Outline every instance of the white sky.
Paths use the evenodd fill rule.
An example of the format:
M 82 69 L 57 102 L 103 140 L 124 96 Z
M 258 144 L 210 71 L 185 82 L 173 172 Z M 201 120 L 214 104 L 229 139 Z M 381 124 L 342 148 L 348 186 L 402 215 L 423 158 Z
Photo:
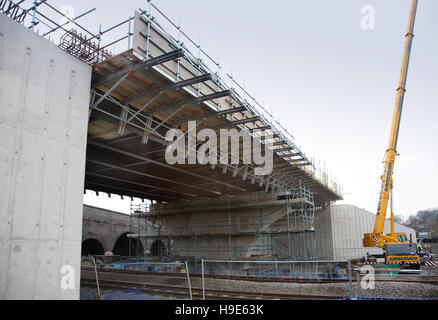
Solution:
M 184 32 L 196 40 L 200 38 L 203 49 L 212 57 L 219 57 L 224 71 L 233 74 L 239 82 L 244 82 L 246 89 L 271 110 L 282 125 L 292 131 L 296 142 L 309 157 L 321 158 L 343 184 L 345 203 L 352 204 L 372 212 L 376 211 L 381 175 L 383 171 L 382 160 L 387 147 L 406 31 L 408 22 L 411 0 L 337 0 L 277 1 L 223 0 L 219 1 L 185 0 L 155 0 L 154 4 L 176 23 L 180 19 Z M 438 0 L 419 0 L 414 38 L 398 145 L 399 156 L 396 160 L 394 174 L 394 191 L 395 213 L 406 217 L 421 210 L 438 206 L 438 190 L 436 186 L 438 179 L 438 112 L 436 98 L 438 83 L 437 35 L 438 29 Z M 146 1 L 133 0 L 117 1 L 68 1 L 58 0 L 55 5 L 71 4 L 79 14 L 95 6 L 97 11 L 82 20 L 84 24 L 110 26 L 133 14 L 135 9 L 146 8 Z M 101 196 L 98 203 L 91 194 L 84 197 L 85 203 L 107 207 L 113 210 L 129 212 L 129 201 L 108 200 Z M 362 30 L 360 23 L 363 16 L 360 11 L 365 4 L 375 6 L 376 25 L 374 30 Z

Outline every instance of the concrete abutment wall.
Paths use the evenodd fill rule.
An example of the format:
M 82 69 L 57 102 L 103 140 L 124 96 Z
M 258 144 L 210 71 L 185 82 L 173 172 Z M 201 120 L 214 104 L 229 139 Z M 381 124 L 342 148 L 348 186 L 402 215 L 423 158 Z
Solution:
M 91 77 L 91 67 L 66 53 L 47 40 L 0 14 L 0 228 L 0 299 L 79 299 L 79 291 L 82 220 L 82 211 L 89 102 Z

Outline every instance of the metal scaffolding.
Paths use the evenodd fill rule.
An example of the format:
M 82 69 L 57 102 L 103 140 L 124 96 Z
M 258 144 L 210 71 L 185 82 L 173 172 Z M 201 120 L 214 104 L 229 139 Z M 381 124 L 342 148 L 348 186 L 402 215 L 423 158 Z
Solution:
M 95 10 L 91 9 L 75 17 L 69 16 L 49 4 L 47 0 L 19 1 L 2 0 L 0 4 L 0 12 L 28 28 L 57 43 L 63 50 L 93 66 L 92 85 L 89 109 L 89 124 L 85 189 L 170 202 L 183 198 L 195 200 L 199 198 L 220 195 L 230 199 L 221 219 L 211 220 L 209 215 L 190 221 L 189 227 L 168 222 L 168 216 L 153 213 L 159 204 L 133 205 L 131 209 L 131 237 L 137 237 L 149 242 L 150 254 L 158 253 L 168 257 L 185 256 L 200 259 L 212 250 L 219 256 L 230 258 L 242 257 L 249 258 L 308 259 L 313 258 L 314 210 L 342 197 L 342 189 L 327 169 L 308 157 L 295 142 L 293 137 L 233 75 L 224 72 L 222 65 L 203 50 L 199 41 L 193 41 L 184 31 L 149 0 L 147 10 L 139 10 L 134 16 L 105 29 L 80 25 L 77 21 Z M 273 171 L 268 177 L 255 175 L 255 164 L 243 164 L 211 165 L 211 170 L 200 173 L 190 171 L 185 167 L 170 166 L 154 155 L 165 150 L 164 131 L 181 126 L 190 120 L 217 130 L 223 127 L 245 130 L 268 145 L 274 155 Z M 256 190 L 254 204 L 245 208 L 253 214 L 237 218 L 239 209 L 230 203 L 236 192 L 252 192 Z M 275 204 L 260 203 L 260 197 L 271 192 L 284 196 Z M 220 248 L 210 244 L 220 238 Z M 192 183 L 196 179 L 202 180 L 202 184 Z M 138 145 L 130 144 L 136 138 Z M 180 180 L 173 177 L 181 174 Z M 309 188 L 317 194 L 315 198 Z
M 197 215 L 190 212 L 181 213 L 176 210 L 166 213 L 160 210 L 160 204 L 151 205 L 147 204 L 131 204 L 131 231 L 130 238 L 142 239 L 149 248 L 148 255 L 153 255 L 160 259 L 169 260 L 188 259 L 197 262 L 204 258 L 250 259 L 301 260 L 310 260 L 315 258 L 313 253 L 315 224 L 315 205 L 313 201 L 313 193 L 303 185 L 294 191 L 283 193 L 275 197 L 277 203 L 267 203 L 259 202 L 259 194 L 255 193 L 255 200 L 253 204 L 240 207 L 231 205 L 228 198 L 228 204 L 218 209 L 205 208 L 205 212 L 200 211 Z M 180 223 L 184 220 L 190 221 L 185 223 Z

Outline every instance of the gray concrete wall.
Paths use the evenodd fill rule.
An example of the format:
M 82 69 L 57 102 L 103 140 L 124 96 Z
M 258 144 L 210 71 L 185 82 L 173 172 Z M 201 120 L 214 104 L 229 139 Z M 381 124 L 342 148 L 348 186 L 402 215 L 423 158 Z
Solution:
M 262 231 L 271 225 L 270 220 L 275 212 L 284 215 L 286 210 L 275 207 L 271 207 L 259 208 L 258 213 L 254 207 L 250 208 L 235 208 L 228 212 L 228 208 L 225 204 L 220 209 L 210 210 L 208 202 L 192 201 L 189 209 L 198 210 L 202 208 L 199 212 L 185 212 L 180 214 L 160 217 L 158 225 L 161 226 L 148 231 L 149 236 L 159 235 L 164 236 L 169 235 L 175 238 L 172 249 L 174 254 L 185 256 L 196 256 L 206 258 L 211 258 L 248 257 L 261 255 L 264 256 L 273 255 L 269 250 L 259 250 L 266 247 L 266 242 L 261 239 L 257 239 L 254 234 L 257 230 Z M 259 219 L 259 224 L 257 224 L 257 215 Z M 230 238 L 227 233 L 231 234 Z M 255 206 L 255 202 L 251 205 Z
M 194 200 L 183 204 L 179 202 L 152 206 L 151 213 L 160 213 L 160 219 L 149 218 L 157 223 L 148 225 L 146 234 L 149 238 L 143 242 L 145 248 L 149 248 L 154 241 L 161 239 L 165 246 L 177 255 L 186 256 L 195 256 L 205 258 L 239 258 L 259 257 L 263 259 L 276 257 L 282 259 L 308 259 L 329 260 L 338 259 L 342 260 L 360 258 L 368 253 L 382 253 L 380 248 L 363 248 L 362 243 L 363 233 L 368 233 L 373 227 L 375 214 L 351 205 L 333 205 L 323 210 L 315 211 L 315 232 L 276 233 L 275 230 L 287 230 L 287 219 L 284 208 L 262 206 L 274 199 L 275 195 L 267 194 L 259 199 L 260 208 L 245 207 L 245 201 L 254 202 L 253 196 L 246 196 L 233 199 L 230 206 L 238 205 L 228 212 L 227 199 L 221 198 L 213 200 Z M 409 238 L 411 233 L 414 241 L 416 241 L 414 229 L 395 223 L 396 232 L 405 232 Z M 275 231 L 271 234 L 261 234 L 258 238 L 254 235 L 259 220 L 258 228 L 262 231 Z M 95 208 L 92 210 L 101 210 L 100 215 L 108 217 L 109 211 Z M 386 220 L 385 233 L 390 233 L 390 221 Z M 169 242 L 167 236 L 175 239 Z M 249 230 L 251 234 L 243 234 Z M 146 232 L 146 228 L 139 232 Z M 230 238 L 227 231 L 231 233 Z
M 287 207 L 285 200 L 277 200 L 278 193 L 268 193 L 266 194 L 237 196 L 228 198 L 222 197 L 206 200 L 198 199 L 187 202 L 179 201 L 170 202 L 164 205 L 155 205 L 151 207 L 151 214 L 159 214 L 158 218 L 149 218 L 157 224 L 153 228 L 149 228 L 146 234 L 149 238 L 148 242 L 154 241 L 160 237 L 166 243 L 166 237 L 174 238 L 171 249 L 175 255 L 209 258 L 247 258 L 251 257 L 270 258 L 285 251 L 285 245 L 274 239 L 272 234 L 278 234 L 287 230 L 288 223 L 283 220 L 287 214 L 286 207 L 293 208 L 301 207 L 303 199 L 290 199 Z M 293 257 L 302 256 L 309 253 L 310 242 L 299 242 L 295 239 L 292 245 L 297 245 L 293 250 Z M 302 226 L 295 221 L 291 227 L 292 231 L 302 230 Z M 301 235 L 293 235 L 294 238 L 301 238 Z
M 333 260 L 333 244 L 332 237 L 333 229 L 332 222 L 331 218 L 329 214 L 327 214 L 326 210 L 318 210 L 315 215 L 316 225 L 315 230 L 316 230 L 315 234 L 316 242 L 315 247 L 316 245 L 315 255 L 318 259 L 327 260 Z
M 275 255 L 282 259 L 288 259 L 292 256 L 292 259 L 311 259 L 315 258 L 323 260 L 332 259 L 333 246 L 332 235 L 331 216 L 325 211 L 316 209 L 314 218 L 315 224 L 314 232 L 295 233 L 289 234 L 273 235 L 273 244 Z M 279 223 L 287 226 L 287 221 L 284 217 Z
M 0 230 L 0 299 L 79 299 L 82 209 L 89 98 L 91 75 L 91 67 L 66 53 L 50 42 L 0 14 Z

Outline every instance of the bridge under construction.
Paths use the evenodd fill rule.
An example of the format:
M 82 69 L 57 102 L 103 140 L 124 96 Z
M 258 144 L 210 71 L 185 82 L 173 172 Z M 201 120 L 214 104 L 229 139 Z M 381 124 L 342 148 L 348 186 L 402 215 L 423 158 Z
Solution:
M 2 231 L 0 297 L 47 298 L 78 298 L 79 276 L 59 290 L 58 285 L 66 277 L 80 273 L 82 198 L 86 190 L 142 199 L 145 203 L 132 205 L 130 238 L 147 249 L 155 243 L 156 255 L 197 260 L 205 258 L 250 259 L 314 259 L 315 212 L 342 198 L 342 189 L 339 183 L 320 162 L 306 155 L 297 145 L 291 134 L 246 90 L 177 25 L 152 3 L 121 22 L 95 32 L 88 31 L 99 27 L 79 25 L 79 18 L 93 13 L 93 9 L 71 18 L 47 1 L 36 1 L 26 7 L 27 1 L 14 2 L 1 0 L 0 29 L 0 111 L 2 136 L 1 199 Z M 221 162 L 170 164 L 165 159 L 170 144 L 165 134 L 172 129 L 182 133 L 183 140 L 190 137 L 190 122 L 196 122 L 197 130 L 207 129 L 219 136 L 222 129 L 237 130 L 260 142 L 265 156 L 272 153 L 272 170 L 263 176 L 255 173 L 261 163 L 244 162 L 244 154 Z M 184 150 L 199 155 L 203 147 L 196 143 Z M 33 283 L 33 288 L 22 292 L 23 283 Z M 50 288 L 41 289 L 41 283 L 51 284 Z M 137 250 L 134 255 L 145 254 Z

